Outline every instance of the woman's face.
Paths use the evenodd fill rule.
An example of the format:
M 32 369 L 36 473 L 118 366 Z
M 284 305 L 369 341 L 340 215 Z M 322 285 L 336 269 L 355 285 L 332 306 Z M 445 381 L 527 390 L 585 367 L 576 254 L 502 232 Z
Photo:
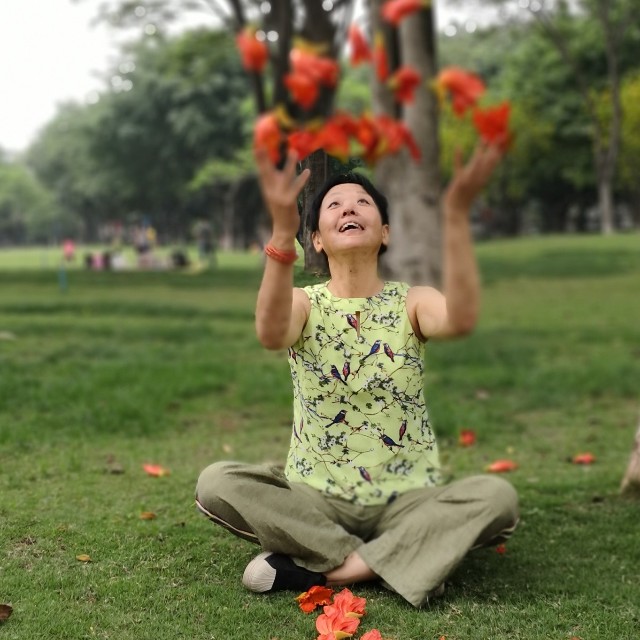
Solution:
M 316 251 L 324 250 L 328 256 L 346 251 L 373 252 L 377 257 L 381 244 L 387 245 L 389 230 L 388 225 L 382 223 L 381 214 L 374 200 L 361 185 L 353 183 L 344 183 L 332 187 L 324 197 L 320 207 L 318 229 L 313 235 L 313 240 Z

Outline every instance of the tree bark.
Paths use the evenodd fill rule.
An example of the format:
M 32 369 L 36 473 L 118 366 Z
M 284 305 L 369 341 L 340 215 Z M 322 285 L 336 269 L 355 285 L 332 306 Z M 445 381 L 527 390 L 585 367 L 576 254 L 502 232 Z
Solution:
M 300 163 L 302 169 L 308 168 L 312 171 L 310 177 L 301 195 L 301 204 L 300 208 L 302 216 L 300 231 L 298 239 L 304 250 L 304 268 L 306 272 L 321 275 L 328 275 L 328 264 L 325 254 L 316 252 L 311 240 L 312 234 L 308 223 L 312 201 L 316 193 L 329 177 L 329 165 L 326 153 L 322 150 L 318 150 L 308 156 Z
M 621 484 L 621 494 L 640 498 L 640 421 L 636 433 L 634 447 L 631 454 L 627 469 Z
M 422 74 L 424 81 L 416 92 L 415 101 L 404 108 L 404 121 L 413 135 L 420 149 L 422 157 L 418 163 L 404 153 L 383 159 L 376 169 L 376 183 L 389 199 L 390 225 L 391 230 L 390 245 L 381 265 L 384 278 L 401 280 L 413 284 L 427 284 L 440 287 L 442 275 L 441 255 L 442 233 L 439 205 L 441 192 L 441 181 L 439 165 L 438 107 L 436 95 L 429 87 L 436 72 L 436 58 L 434 42 L 434 14 L 432 9 L 426 9 L 402 21 L 399 33 L 399 58 L 403 64 L 411 65 Z M 376 112 L 394 115 L 395 107 L 387 89 L 378 82 L 374 88 L 374 104 Z M 375 0 L 372 4 L 372 23 L 379 15 L 380 0 Z

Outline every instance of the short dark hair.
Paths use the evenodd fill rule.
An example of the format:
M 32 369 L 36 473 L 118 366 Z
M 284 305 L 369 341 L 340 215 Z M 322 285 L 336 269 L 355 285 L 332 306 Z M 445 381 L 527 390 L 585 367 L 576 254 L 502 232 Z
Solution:
M 318 231 L 319 227 L 319 219 L 322 202 L 327 193 L 333 188 L 341 184 L 355 184 L 361 186 L 371 197 L 379 210 L 382 222 L 385 226 L 389 224 L 388 208 L 388 200 L 373 184 L 367 177 L 360 173 L 354 172 L 349 172 L 342 174 L 334 175 L 325 182 L 316 194 L 312 202 L 308 222 L 311 233 Z M 379 255 L 385 252 L 387 247 L 383 244 L 380 248 Z

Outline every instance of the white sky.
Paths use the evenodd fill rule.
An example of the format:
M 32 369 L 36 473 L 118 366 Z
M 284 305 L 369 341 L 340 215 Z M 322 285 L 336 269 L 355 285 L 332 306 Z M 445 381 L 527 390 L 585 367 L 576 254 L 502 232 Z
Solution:
M 68 0 L 0 0 L 0 148 L 12 151 L 24 150 L 44 125 L 53 118 L 58 104 L 69 100 L 84 101 L 91 92 L 103 87 L 102 75 L 110 68 L 110 60 L 117 56 L 119 34 L 109 30 L 105 25 L 90 26 L 98 5 L 97 0 L 86 0 L 78 4 Z M 453 14 L 439 7 L 440 24 L 445 24 Z M 439 6 L 444 5 L 445 0 L 441 0 Z

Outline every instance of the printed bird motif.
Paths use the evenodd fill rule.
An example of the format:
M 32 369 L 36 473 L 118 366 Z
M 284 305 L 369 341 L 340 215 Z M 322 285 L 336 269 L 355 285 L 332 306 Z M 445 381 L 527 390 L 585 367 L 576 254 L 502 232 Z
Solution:
M 395 355 L 388 343 L 384 343 L 384 353 L 390 358 L 393 363 L 394 360 L 394 355 Z
M 359 325 L 358 318 L 352 314 L 346 314 L 346 318 L 349 325 L 357 331 L 358 331 Z
M 333 418 L 332 422 L 327 425 L 325 425 L 325 429 L 335 424 L 343 423 L 345 424 L 349 424 L 346 420 L 346 416 L 347 410 L 343 409 L 339 411 L 339 413 Z
M 360 466 L 358 469 L 362 478 L 366 481 L 372 484 L 372 480 L 370 475 L 368 471 L 364 467 Z
M 381 343 L 381 340 L 376 340 L 372 346 L 369 353 L 361 359 L 361 363 L 362 362 L 367 358 L 379 352 Z
M 289 357 L 290 357 L 295 361 L 293 362 L 297 362 L 297 353 L 293 348 L 289 347 L 288 351 L 289 353 Z
M 349 362 L 345 362 L 343 366 L 342 372 L 345 383 L 350 373 L 350 367 Z
M 395 442 L 392 438 L 385 434 L 382 434 L 380 437 L 383 442 L 387 447 L 391 448 L 395 446 L 395 447 L 404 448 L 404 445 L 399 444 Z
M 335 365 L 331 365 L 331 376 L 344 384 L 344 380 L 343 380 L 339 371 Z
M 295 421 L 293 424 L 293 432 L 296 439 L 300 442 L 302 442 L 297 430 L 296 431 Z
M 399 440 L 403 440 L 402 439 L 406 432 L 407 426 L 407 421 L 403 420 L 400 427 L 399 432 Z

